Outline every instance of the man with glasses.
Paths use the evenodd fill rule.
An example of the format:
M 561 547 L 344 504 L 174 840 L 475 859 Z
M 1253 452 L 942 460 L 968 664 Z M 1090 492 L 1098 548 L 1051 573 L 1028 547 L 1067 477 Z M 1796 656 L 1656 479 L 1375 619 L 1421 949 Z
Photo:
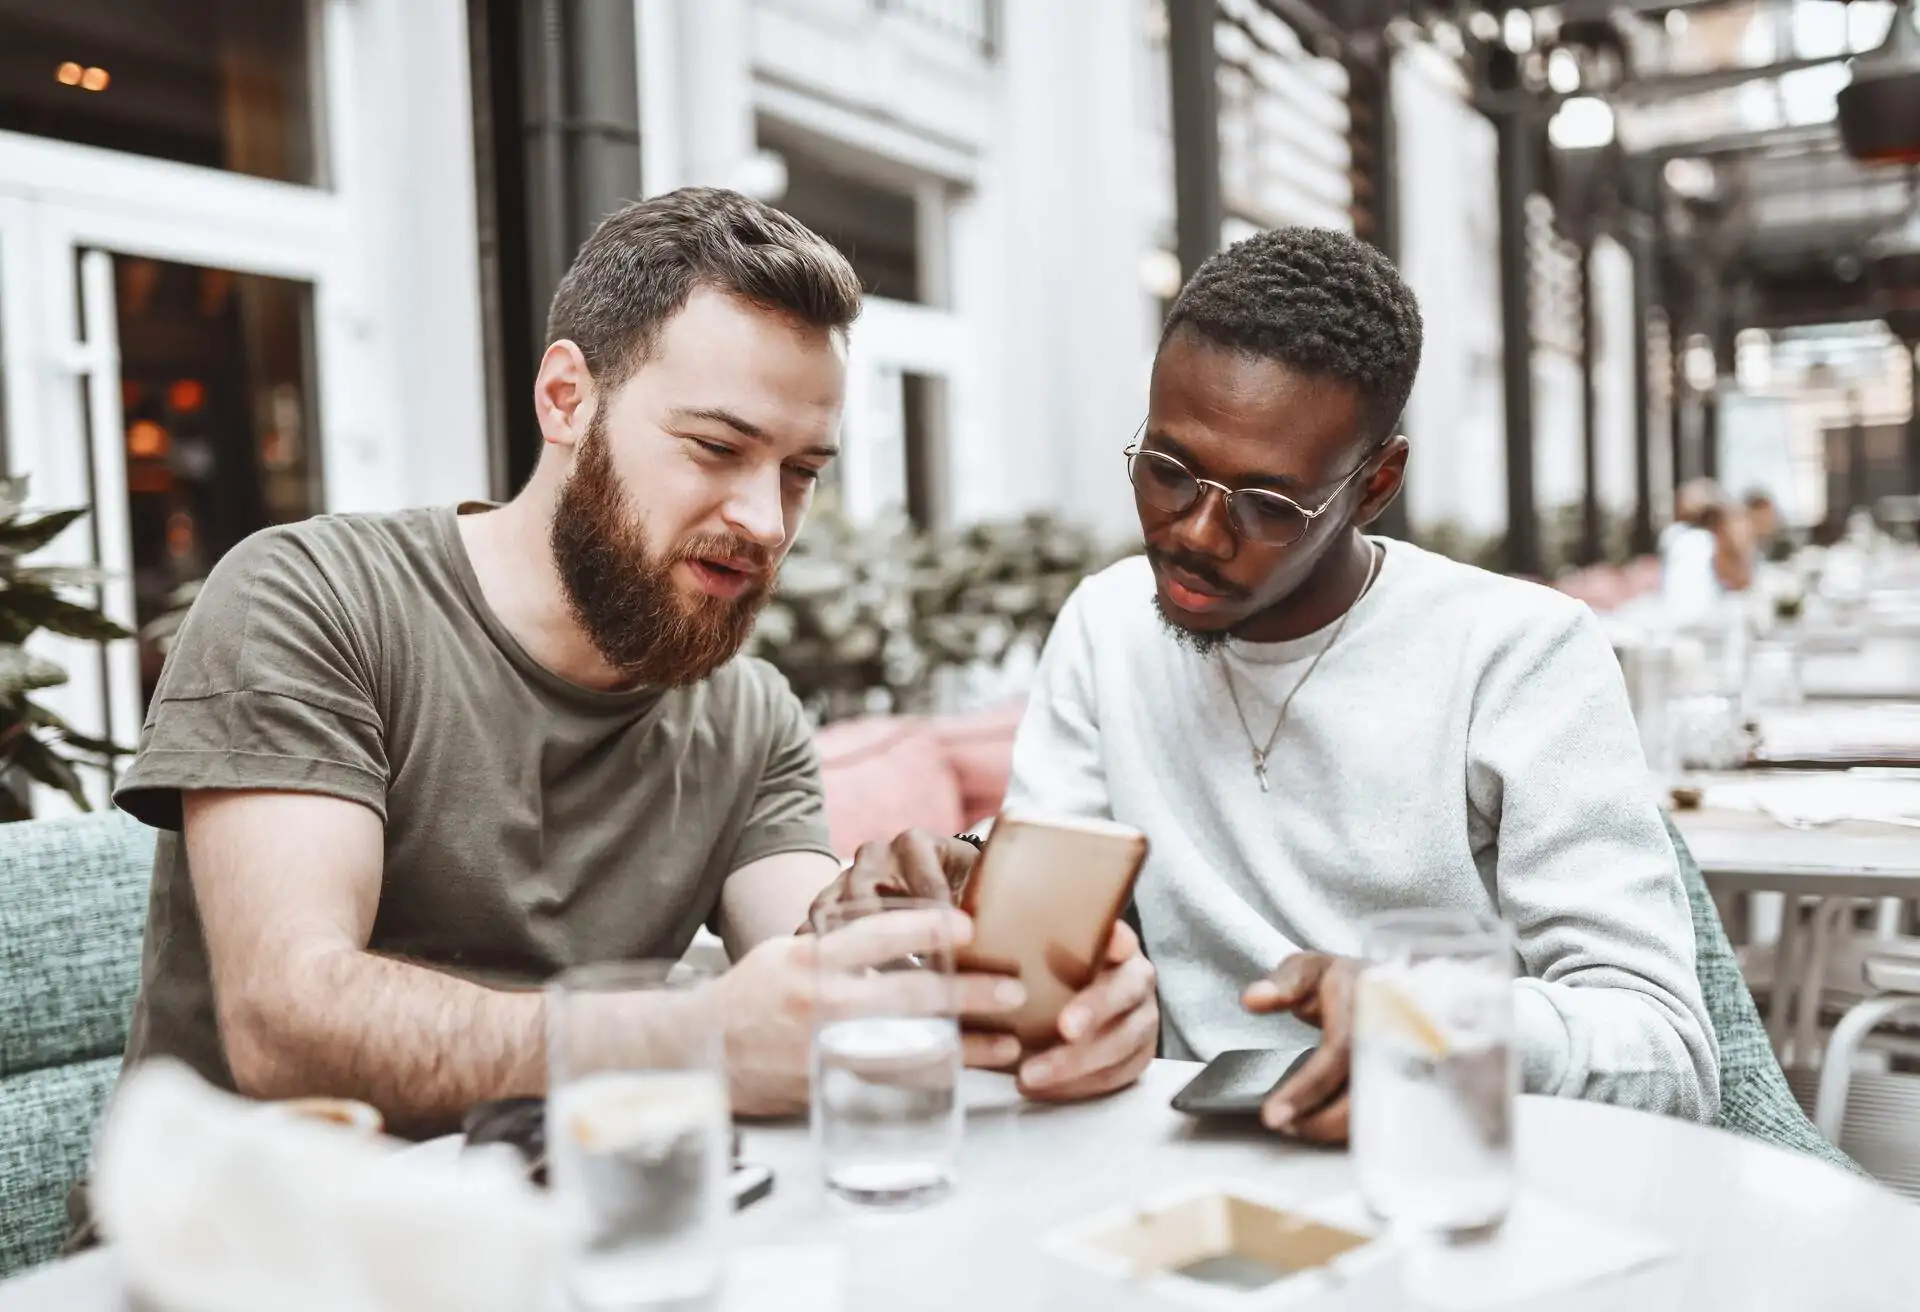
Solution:
M 1423 332 L 1416 301 L 1382 254 L 1342 233 L 1292 228 L 1259 235 L 1206 262 L 1180 295 L 1162 332 L 1144 425 L 1126 451 L 1146 552 L 1085 582 L 1068 603 L 1049 641 L 1016 747 L 1009 803 L 1122 820 L 1148 832 L 1153 850 L 1135 899 L 1146 948 L 1157 969 L 1167 1055 L 1207 1059 L 1234 1048 L 1321 1049 L 1263 1108 L 1270 1127 L 1315 1140 L 1344 1140 L 1351 999 L 1364 919 L 1372 912 L 1424 906 L 1496 913 L 1512 927 L 1523 977 L 1515 985 L 1517 1049 L 1527 1090 L 1600 1099 L 1711 1121 L 1718 1105 L 1717 1052 L 1698 986 L 1688 903 L 1656 805 L 1617 663 L 1589 611 L 1546 588 L 1488 573 L 1364 532 L 1400 490 L 1410 448 L 1395 429 L 1414 382 Z

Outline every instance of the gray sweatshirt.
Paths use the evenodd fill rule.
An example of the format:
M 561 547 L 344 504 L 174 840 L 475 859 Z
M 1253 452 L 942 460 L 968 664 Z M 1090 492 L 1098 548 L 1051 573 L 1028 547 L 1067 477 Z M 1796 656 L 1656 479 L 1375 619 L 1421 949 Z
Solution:
M 1271 791 L 1263 793 L 1224 679 L 1230 661 L 1252 732 L 1264 742 L 1280 705 L 1333 629 L 1285 644 L 1237 643 L 1206 657 L 1175 641 L 1154 611 L 1151 570 L 1136 556 L 1082 583 L 1069 601 L 1047 645 L 1016 744 L 1009 804 L 1117 819 L 1146 831 L 1153 850 L 1136 892 L 1147 949 L 1158 969 L 1167 1054 L 1205 1058 L 1236 1047 L 1307 1047 L 1318 1034 L 1293 1018 L 1248 1015 L 1238 1003 L 1243 987 L 1297 949 L 1359 954 L 1363 916 L 1394 907 L 1493 907 L 1514 931 L 1521 965 L 1514 1006 L 1525 1090 L 1590 1098 L 1711 1122 L 1718 1107 L 1718 1053 L 1697 980 L 1691 920 L 1674 852 L 1663 828 L 1616 659 L 1588 608 L 1548 589 L 1474 569 L 1397 541 L 1385 541 L 1380 575 L 1293 704 L 1267 763 Z

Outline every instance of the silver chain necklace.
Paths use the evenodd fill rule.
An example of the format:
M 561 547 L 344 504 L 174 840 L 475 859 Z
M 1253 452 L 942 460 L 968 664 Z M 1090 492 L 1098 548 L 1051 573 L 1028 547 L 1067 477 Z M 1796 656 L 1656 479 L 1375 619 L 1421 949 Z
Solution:
M 1270 753 L 1286 720 L 1292 701 L 1316 670 L 1321 660 L 1341 636 L 1353 610 L 1371 589 L 1384 558 L 1384 549 L 1370 542 L 1371 552 L 1367 578 L 1353 604 L 1341 615 L 1332 635 L 1314 656 L 1307 669 L 1281 703 L 1277 720 L 1263 747 L 1257 745 L 1238 696 L 1231 667 L 1227 660 L 1224 645 L 1221 650 L 1222 671 L 1235 710 L 1252 756 L 1255 775 L 1263 794 L 1270 791 L 1266 765 Z

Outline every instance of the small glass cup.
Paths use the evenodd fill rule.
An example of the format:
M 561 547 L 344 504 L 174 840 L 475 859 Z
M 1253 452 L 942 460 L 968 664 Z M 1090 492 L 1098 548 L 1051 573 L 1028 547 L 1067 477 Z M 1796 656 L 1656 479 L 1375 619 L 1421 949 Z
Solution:
M 1490 916 L 1461 909 L 1388 912 L 1368 918 L 1364 943 L 1365 962 L 1357 988 L 1352 1073 L 1352 1147 L 1363 1197 L 1377 1216 L 1405 1232 L 1457 1236 L 1491 1233 L 1505 1218 L 1515 1191 L 1512 1124 L 1519 1069 L 1514 1055 L 1513 952 L 1507 928 Z
M 1789 642 L 1756 643 L 1749 660 L 1745 693 L 1745 707 L 1750 712 L 1796 707 L 1804 703 L 1799 653 L 1795 645 Z
M 962 1050 L 954 984 L 955 910 L 928 898 L 878 897 L 824 906 L 815 910 L 811 925 L 818 936 L 817 1023 L 813 1047 L 811 1129 L 827 1192 L 843 1200 L 870 1208 L 909 1208 L 944 1198 L 954 1186 L 965 1115 L 959 1093 Z
M 730 1210 L 728 1187 L 731 1122 L 721 1020 L 711 974 L 677 962 L 647 961 L 593 965 L 569 970 L 550 983 L 546 993 L 549 1081 L 546 1116 L 549 1184 L 563 1232 L 560 1277 L 567 1306 L 580 1309 L 705 1309 L 716 1305 L 722 1273 L 723 1227 Z

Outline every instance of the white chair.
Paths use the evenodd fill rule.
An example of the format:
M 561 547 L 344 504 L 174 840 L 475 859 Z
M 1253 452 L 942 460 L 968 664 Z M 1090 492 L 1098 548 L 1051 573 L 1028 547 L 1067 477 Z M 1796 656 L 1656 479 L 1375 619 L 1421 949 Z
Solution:
M 1857 1053 L 1870 1031 L 1908 1008 L 1920 1014 L 1920 960 L 1874 955 L 1861 964 L 1865 982 L 1876 994 L 1852 1006 L 1841 1018 L 1825 1045 L 1814 1115 L 1816 1127 L 1829 1142 L 1838 1145 Z

